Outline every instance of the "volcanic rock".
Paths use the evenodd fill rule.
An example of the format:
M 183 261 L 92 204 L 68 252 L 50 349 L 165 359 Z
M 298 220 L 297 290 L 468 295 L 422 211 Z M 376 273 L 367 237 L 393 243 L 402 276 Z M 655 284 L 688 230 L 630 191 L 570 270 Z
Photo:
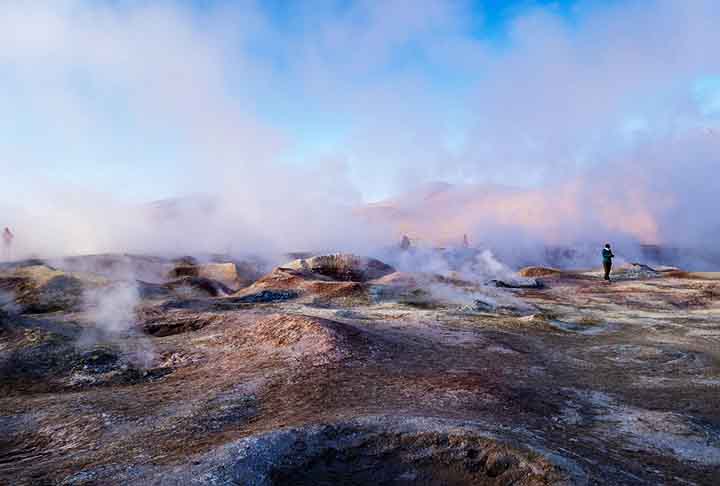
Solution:
M 306 274 L 311 274 L 331 280 L 338 281 L 367 282 L 390 274 L 395 271 L 392 267 L 378 260 L 366 257 L 362 257 L 350 254 L 333 254 L 313 257 L 308 259 L 299 259 L 282 266 L 285 268 Z
M 523 281 L 507 281 L 496 279 L 490 280 L 495 286 L 499 288 L 518 289 L 541 289 L 544 285 L 541 281 L 533 279 L 527 279 Z
M 321 365 L 344 360 L 351 357 L 353 353 L 362 349 L 363 338 L 361 333 L 352 326 L 331 320 L 301 315 L 275 314 L 261 320 L 244 335 L 247 345 L 270 348 L 280 351 L 284 354 L 308 361 L 314 365 Z
M 234 291 L 220 282 L 207 278 L 186 276 L 163 284 L 156 284 L 140 281 L 137 282 L 139 292 L 141 299 L 165 299 L 169 298 L 186 299 L 192 299 L 214 297 L 221 297 L 231 295 Z
M 107 373 L 117 367 L 118 355 L 107 349 L 98 348 L 82 354 L 77 364 L 78 369 L 88 373 L 97 374 Z
M 187 255 L 175 258 L 171 261 L 177 266 L 194 266 L 198 265 L 198 261 L 195 257 Z
M 196 265 L 178 265 L 169 272 L 169 277 L 173 279 L 188 277 L 196 277 L 214 280 L 221 283 L 225 286 L 230 288 L 237 289 L 247 285 L 254 281 L 255 273 L 253 269 L 248 265 L 243 268 L 244 272 L 240 273 L 238 265 L 234 263 L 208 263 Z
M 30 313 L 43 313 L 79 309 L 83 302 L 83 295 L 86 290 L 107 286 L 110 282 L 106 279 L 97 275 L 80 273 L 66 273 L 45 265 L 37 265 L 20 268 L 12 272 L 0 273 L 0 291 L 11 292 L 15 297 L 15 302 L 20 308 L 21 312 Z
M 290 484 L 301 486 L 340 484 L 369 485 L 373 484 L 422 485 L 497 485 L 534 486 L 567 484 L 567 479 L 551 461 L 531 451 L 515 448 L 495 439 L 483 431 L 464 424 L 455 424 L 428 418 L 363 417 L 352 421 L 315 425 L 272 432 L 246 438 L 200 460 L 191 468 L 166 472 L 177 479 L 202 476 L 207 484 L 281 485 Z
M 548 277 L 560 275 L 562 272 L 559 270 L 553 268 L 532 266 L 523 268 L 518 271 L 518 275 L 522 277 L 529 278 Z
M 256 293 L 248 293 L 233 300 L 238 303 L 268 303 L 289 300 L 296 298 L 300 295 L 297 292 L 285 290 L 276 291 L 268 290 L 263 290 Z
M 297 260 L 277 268 L 247 288 L 235 294 L 239 297 L 247 297 L 259 294 L 264 291 L 294 291 L 299 296 L 305 296 L 318 302 L 340 301 L 350 306 L 353 302 L 368 302 L 370 297 L 368 292 L 370 288 L 369 281 L 394 273 L 393 268 L 375 259 L 344 254 L 336 254 Z
M 221 282 L 209 278 L 186 276 L 165 284 L 165 287 L 177 293 L 181 293 L 189 297 L 204 297 L 202 296 L 213 297 L 230 295 L 234 292 Z
M 616 275 L 624 279 L 640 279 L 655 278 L 659 277 L 661 273 L 647 265 L 639 263 L 633 263 L 619 267 L 614 272 Z
M 151 308 L 149 309 L 143 309 L 139 314 L 139 325 L 143 332 L 156 337 L 169 336 L 198 330 L 215 323 L 222 321 L 222 317 L 216 314 L 210 313 L 202 313 L 181 309 L 169 311 L 162 308 Z
M 152 256 L 124 254 L 120 255 L 110 254 L 100 254 L 98 255 L 89 255 L 75 256 L 51 260 L 50 264 L 56 268 L 68 272 L 92 273 L 114 280 L 139 280 L 157 283 L 165 282 L 165 277 L 172 265 L 168 259 Z
M 350 281 L 314 271 L 280 267 L 249 288 L 229 296 L 212 297 L 208 289 L 173 288 L 164 281 L 139 286 L 141 294 L 156 292 L 154 301 L 121 300 L 118 312 L 127 315 L 129 327 L 112 333 L 100 315 L 115 313 L 114 301 L 50 314 L 21 314 L 11 311 L 0 317 L 0 483 L 21 486 L 43 484 L 93 485 L 156 484 L 330 485 L 335 484 L 461 485 L 648 484 L 716 484 L 720 455 L 720 415 L 718 408 L 720 281 L 687 273 L 680 279 L 665 271 L 657 278 L 620 279 L 609 286 L 597 272 L 563 271 L 549 287 L 507 290 L 451 277 L 395 273 L 371 280 Z M 0 276 L 10 282 L 1 296 L 24 295 L 18 280 L 37 290 L 40 280 L 7 268 Z M 88 277 L 43 267 L 41 274 L 73 276 L 88 287 Z M 317 305 L 327 297 L 333 305 Z
M 43 260 L 35 258 L 23 260 L 18 261 L 4 262 L 0 262 L 0 272 L 8 272 L 27 267 L 47 265 L 47 263 Z

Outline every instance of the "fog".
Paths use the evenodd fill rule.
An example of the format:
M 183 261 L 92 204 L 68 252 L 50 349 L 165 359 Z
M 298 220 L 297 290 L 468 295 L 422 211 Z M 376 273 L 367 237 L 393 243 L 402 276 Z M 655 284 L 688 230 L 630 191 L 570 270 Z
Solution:
M 198 10 L 182 2 L 99 2 L 65 0 L 54 2 L 5 1 L 0 18 L 0 96 L 5 116 L 0 125 L 0 225 L 14 229 L 13 258 L 111 252 L 170 254 L 222 253 L 264 256 L 275 260 L 288 251 L 350 251 L 380 256 L 406 233 L 424 247 L 459 245 L 464 234 L 511 265 L 547 260 L 547 247 L 575 247 L 579 264 L 587 264 L 600 244 L 611 240 L 629 260 L 638 255 L 639 244 L 656 244 L 712 253 L 720 233 L 717 169 L 720 165 L 720 56 L 719 5 L 714 0 L 678 1 L 577 2 L 569 20 L 551 8 L 526 8 L 510 24 L 504 44 L 470 34 L 467 2 L 432 0 L 419 9 L 410 1 L 327 3 L 332 14 L 297 5 L 288 8 L 300 28 L 283 29 L 259 3 L 223 4 Z M 403 63 L 410 48 L 418 57 Z

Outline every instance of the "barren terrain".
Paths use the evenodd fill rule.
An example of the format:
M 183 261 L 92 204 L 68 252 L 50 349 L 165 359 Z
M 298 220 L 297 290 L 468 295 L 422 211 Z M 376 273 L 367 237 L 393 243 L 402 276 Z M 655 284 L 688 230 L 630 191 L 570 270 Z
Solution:
M 451 276 L 402 274 L 376 260 L 336 255 L 286 263 L 260 278 L 252 264 L 226 261 L 204 264 L 135 257 L 106 256 L 104 262 L 27 262 L 0 267 L 0 294 L 4 296 L 0 325 L 0 483 L 17 485 L 172 484 L 424 484 L 428 485 L 511 484 L 717 484 L 720 477 L 720 282 L 715 275 L 653 270 L 639 265 L 621 270 L 612 284 L 603 283 L 600 273 L 526 269 L 515 283 L 480 284 Z

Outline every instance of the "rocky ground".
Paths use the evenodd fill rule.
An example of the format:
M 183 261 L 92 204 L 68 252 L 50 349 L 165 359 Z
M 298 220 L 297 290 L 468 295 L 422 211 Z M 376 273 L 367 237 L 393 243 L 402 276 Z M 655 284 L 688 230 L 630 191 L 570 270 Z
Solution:
M 717 484 L 720 479 L 720 280 L 712 273 L 696 274 L 638 266 L 623 268 L 612 285 L 602 282 L 600 272 L 570 272 L 536 268 L 523 270 L 513 282 L 476 282 L 453 275 L 403 274 L 376 260 L 347 256 L 311 258 L 282 265 L 263 277 L 248 263 L 103 256 L 101 269 L 95 260 L 18 263 L 0 269 L 0 483 L 17 485 L 174 484 L 311 485 L 334 484 L 380 485 Z

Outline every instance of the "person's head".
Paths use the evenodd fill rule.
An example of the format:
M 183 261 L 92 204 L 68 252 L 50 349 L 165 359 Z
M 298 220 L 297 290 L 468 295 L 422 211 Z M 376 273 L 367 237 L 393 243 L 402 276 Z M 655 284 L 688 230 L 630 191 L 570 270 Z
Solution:
M 610 249 L 611 247 L 609 243 L 607 243 L 606 245 L 605 243 L 605 248 Z

